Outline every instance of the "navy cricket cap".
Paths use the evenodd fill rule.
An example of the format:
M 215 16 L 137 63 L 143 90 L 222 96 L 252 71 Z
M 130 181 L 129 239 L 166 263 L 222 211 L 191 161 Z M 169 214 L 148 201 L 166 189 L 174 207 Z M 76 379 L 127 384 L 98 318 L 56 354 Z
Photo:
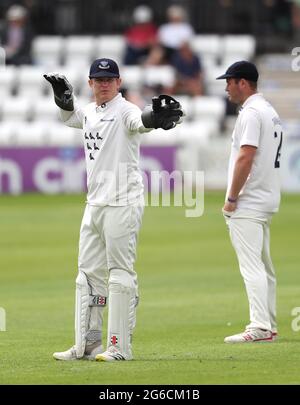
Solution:
M 94 61 L 90 67 L 89 78 L 108 77 L 118 78 L 120 77 L 119 70 L 117 63 L 111 59 L 106 58 L 102 58 Z
M 257 82 L 258 78 L 259 75 L 256 67 L 253 63 L 246 61 L 239 61 L 234 63 L 227 69 L 226 73 L 216 78 L 217 80 L 221 79 L 234 78 L 242 78 L 250 81 Z

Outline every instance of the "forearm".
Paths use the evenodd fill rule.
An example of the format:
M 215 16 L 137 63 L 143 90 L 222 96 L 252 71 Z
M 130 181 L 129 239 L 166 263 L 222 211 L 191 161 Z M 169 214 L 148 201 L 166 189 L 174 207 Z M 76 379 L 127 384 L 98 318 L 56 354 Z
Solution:
M 137 134 L 137 133 L 141 134 L 150 132 L 153 129 L 151 128 L 145 128 L 140 118 L 138 117 L 137 117 L 128 122 L 128 123 L 126 126 L 129 130 L 131 134 Z
M 229 198 L 236 200 L 248 177 L 250 173 L 252 165 L 253 160 L 245 156 L 240 156 L 237 160 L 235 164 L 233 176 L 231 186 L 228 195 Z
M 63 122 L 67 122 L 72 116 L 73 114 L 74 116 L 74 111 L 67 111 L 60 108 L 59 109 L 59 113 L 60 117 Z
M 72 111 L 67 111 L 60 108 L 59 109 L 59 114 L 61 119 L 65 125 L 70 127 L 77 128 L 83 128 L 83 113 L 81 109 L 78 106 L 75 98 L 74 103 L 74 110 Z

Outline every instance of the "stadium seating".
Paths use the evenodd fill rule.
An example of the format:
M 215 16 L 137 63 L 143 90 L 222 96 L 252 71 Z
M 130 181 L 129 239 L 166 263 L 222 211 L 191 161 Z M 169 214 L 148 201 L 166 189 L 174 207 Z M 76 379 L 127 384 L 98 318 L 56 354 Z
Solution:
M 143 82 L 143 69 L 139 66 L 123 66 L 122 71 L 122 78 L 124 87 L 127 88 L 134 90 L 138 90 L 141 86 Z
M 48 89 L 47 83 L 42 75 L 45 73 L 43 67 L 37 66 L 28 66 L 24 65 L 19 67 L 17 73 L 16 78 L 18 93 L 18 97 L 24 97 L 33 98 L 42 97 Z
M 143 73 L 143 80 L 144 84 L 148 86 L 153 87 L 160 85 L 164 87 L 171 87 L 174 85 L 175 79 L 175 72 L 173 67 L 168 65 L 164 65 L 160 66 L 148 66 L 144 68 Z
M 16 142 L 15 146 L 35 147 L 48 146 L 50 142 L 50 137 L 47 124 L 45 121 L 41 122 L 35 121 L 37 122 L 31 122 L 25 123 L 21 126 L 19 125 L 16 129 Z
M 69 146 L 67 147 L 76 146 L 82 146 L 82 135 L 79 129 L 70 128 L 60 123 L 50 123 L 48 128 L 49 138 L 49 146 Z
M 34 101 L 28 98 L 22 97 L 7 97 L 4 101 L 0 108 L 1 108 L 1 116 L 3 121 L 7 121 L 18 122 L 27 121 L 30 119 L 31 109 L 31 102 Z
M 209 70 L 209 69 L 217 64 L 221 54 L 222 54 L 221 37 L 217 35 L 196 35 L 192 41 L 191 45 L 194 51 L 199 57 L 201 61 L 205 71 Z
M 52 95 L 48 97 L 46 97 L 40 98 L 37 103 L 34 103 L 32 107 L 32 116 L 34 120 L 39 121 L 45 120 L 48 121 L 55 121 L 57 122 L 59 117 L 59 113 L 57 108 L 54 102 L 54 99 Z
M 229 65 L 239 60 L 250 60 L 254 57 L 255 51 L 255 40 L 253 36 L 249 35 L 225 35 L 222 41 L 222 49 L 223 55 L 222 64 Z
M 125 40 L 123 36 L 119 35 L 103 35 L 96 38 L 95 49 L 95 57 L 98 58 L 107 57 L 116 60 L 117 63 L 122 64 L 123 56 L 125 48 Z
M 223 99 L 219 97 L 202 96 L 194 97 L 191 107 L 194 118 L 198 120 L 205 119 L 210 119 L 219 123 L 220 123 L 223 118 L 225 114 L 225 103 Z
M 175 72 L 171 66 L 121 66 L 125 48 L 125 40 L 122 35 L 80 36 L 39 36 L 33 39 L 33 51 L 34 65 L 14 67 L 6 66 L 1 68 L 0 81 L 0 95 L 2 102 L 0 108 L 0 145 L 64 145 L 81 144 L 81 138 L 78 131 L 65 127 L 59 120 L 59 114 L 54 103 L 50 85 L 43 78 L 44 73 L 55 71 L 65 75 L 73 86 L 79 107 L 83 106 L 91 100 L 91 92 L 87 83 L 90 63 L 93 59 L 106 56 L 115 59 L 120 65 L 124 87 L 142 95 L 144 86 L 161 86 L 166 90 L 174 84 Z M 175 95 L 182 105 L 186 115 L 183 124 L 174 130 L 171 137 L 165 131 L 156 131 L 157 135 L 145 135 L 142 140 L 146 144 L 183 144 L 192 140 L 196 142 L 211 138 L 218 132 L 225 113 L 225 81 L 216 81 L 215 78 L 227 69 L 229 61 L 236 59 L 251 59 L 255 52 L 255 40 L 250 36 L 234 36 L 204 35 L 195 35 L 191 44 L 194 50 L 201 58 L 204 69 L 205 97 L 192 97 L 185 95 Z
M 73 67 L 79 69 L 84 65 L 90 64 L 95 55 L 95 49 L 96 41 L 93 36 L 70 36 L 65 39 L 64 48 L 64 63 Z
M 0 96 L 1 100 L 11 95 L 16 84 L 16 76 L 15 72 L 16 68 L 13 66 L 2 66 L 0 69 Z
M 46 70 L 51 70 L 52 67 L 57 67 L 62 63 L 62 59 L 64 50 L 64 38 L 61 36 L 36 36 L 33 41 L 32 49 L 34 61 L 35 64 L 40 65 L 46 68 Z

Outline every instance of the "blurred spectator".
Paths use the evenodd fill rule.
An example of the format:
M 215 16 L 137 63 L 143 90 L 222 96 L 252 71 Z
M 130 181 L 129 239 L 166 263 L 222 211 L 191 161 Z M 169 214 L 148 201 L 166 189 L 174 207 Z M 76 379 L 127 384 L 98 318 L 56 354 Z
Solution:
M 124 64 L 129 65 L 139 64 L 143 62 L 156 42 L 157 36 L 157 27 L 152 21 L 153 14 L 151 9 L 147 6 L 141 5 L 134 9 L 133 16 L 134 25 L 125 32 L 125 34 L 127 45 L 126 51 L 124 59 Z
M 140 93 L 142 92 L 122 87 L 121 87 L 120 91 L 123 97 L 128 101 L 136 105 L 141 109 L 143 109 L 146 105 L 148 100 L 143 96 L 145 95 Z
M 300 0 L 292 0 L 291 18 L 292 22 L 292 26 L 294 35 L 294 39 L 298 41 L 300 40 Z
M 33 37 L 31 28 L 27 16 L 27 9 L 20 5 L 12 5 L 8 10 L 6 14 L 6 23 L 0 35 L 1 44 L 4 48 L 6 53 L 6 63 L 15 65 L 26 64 L 31 64 L 31 44 Z
M 183 42 L 189 42 L 194 35 L 194 30 L 192 26 L 187 21 L 187 16 L 185 10 L 181 6 L 175 5 L 171 5 L 167 10 L 167 16 L 168 22 L 162 25 L 159 29 L 158 34 L 158 38 L 160 43 L 164 49 L 165 62 L 169 63 L 171 59 L 174 52 L 179 49 L 179 48 Z
M 172 57 L 171 62 L 174 67 L 176 71 L 176 82 L 173 91 L 174 94 L 186 94 L 192 96 L 196 96 L 204 94 L 203 93 L 202 69 L 200 60 L 196 54 L 193 51 L 188 42 L 183 42 L 179 50 L 174 53 Z
M 144 64 L 145 66 L 152 65 L 160 65 L 165 63 L 166 62 L 165 57 L 165 52 L 162 46 L 158 44 L 154 46 L 153 47 L 148 57 L 145 61 Z

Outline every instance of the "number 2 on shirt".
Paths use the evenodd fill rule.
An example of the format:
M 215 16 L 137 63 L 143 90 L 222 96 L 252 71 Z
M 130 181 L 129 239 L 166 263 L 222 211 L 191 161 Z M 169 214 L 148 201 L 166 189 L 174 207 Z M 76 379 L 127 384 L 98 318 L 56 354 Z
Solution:
M 274 165 L 275 168 L 280 168 L 280 158 L 281 154 L 282 140 L 283 134 L 281 131 L 280 136 L 280 141 L 278 146 L 275 160 Z M 275 132 L 274 135 L 275 138 L 279 137 L 278 136 L 277 132 Z

